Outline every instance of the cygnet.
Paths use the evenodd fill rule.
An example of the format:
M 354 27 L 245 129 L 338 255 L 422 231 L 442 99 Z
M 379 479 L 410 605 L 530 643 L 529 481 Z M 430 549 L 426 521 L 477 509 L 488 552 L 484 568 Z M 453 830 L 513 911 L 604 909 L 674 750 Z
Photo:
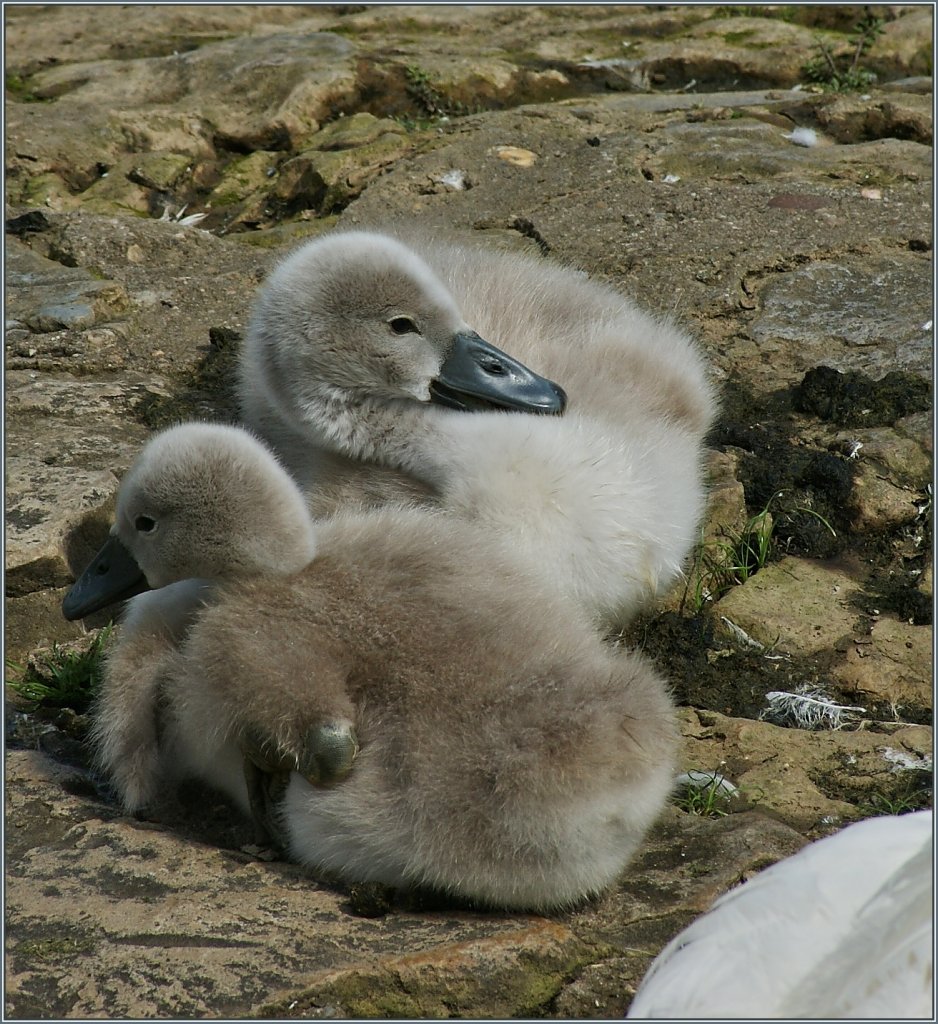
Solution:
M 244 422 L 266 439 L 308 492 L 315 513 L 323 515 L 356 500 L 369 505 L 404 497 L 429 502 L 477 525 L 480 536 L 500 536 L 541 573 L 545 587 L 571 596 L 603 630 L 619 627 L 676 579 L 696 536 L 705 500 L 701 462 L 703 441 L 716 407 L 702 358 L 687 335 L 670 322 L 650 316 L 609 287 L 555 263 L 409 236 L 406 243 L 387 234 L 349 230 L 309 242 L 282 262 L 260 290 L 240 359 L 240 394 Z M 487 338 L 486 347 L 467 357 L 465 338 Z M 510 362 L 493 341 L 524 363 Z
M 174 779 L 191 774 L 218 787 L 278 833 L 292 858 L 347 880 L 428 887 L 491 905 L 540 910 L 569 905 L 608 886 L 625 867 L 671 791 L 676 743 L 675 715 L 665 684 L 642 656 L 603 645 L 586 617 L 562 595 L 546 594 L 538 574 L 477 525 L 430 510 L 395 507 L 338 515 L 314 528 L 297 487 L 262 444 L 236 427 L 201 425 L 175 427 L 151 441 L 121 487 L 110 554 L 75 585 L 85 604 L 106 601 L 111 593 L 110 567 L 122 559 L 139 565 L 149 581 L 168 590 L 195 577 L 207 590 L 154 647 L 149 633 L 137 658 L 140 632 L 123 635 L 107 670 L 95 717 L 101 760 L 128 809 L 139 809 Z M 118 594 L 133 571 L 116 573 Z

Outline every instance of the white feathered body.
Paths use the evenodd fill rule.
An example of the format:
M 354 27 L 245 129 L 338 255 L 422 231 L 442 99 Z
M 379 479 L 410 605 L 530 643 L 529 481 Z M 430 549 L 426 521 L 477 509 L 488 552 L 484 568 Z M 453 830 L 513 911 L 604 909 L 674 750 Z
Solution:
M 902 816 L 868 819 L 814 843 L 727 893 L 665 948 L 649 970 L 630 1007 L 629 1018 L 741 1018 L 888 1019 L 933 1017 L 933 815 L 925 811 Z

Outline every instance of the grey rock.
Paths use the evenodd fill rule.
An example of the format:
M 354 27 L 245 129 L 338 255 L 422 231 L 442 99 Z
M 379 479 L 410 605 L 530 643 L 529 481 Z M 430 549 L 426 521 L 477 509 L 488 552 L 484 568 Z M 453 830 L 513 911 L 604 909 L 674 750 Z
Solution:
M 94 279 L 87 269 L 67 266 L 42 258 L 17 241 L 7 247 L 7 314 L 35 333 L 49 333 L 62 329 L 81 330 L 100 322 L 123 318 L 129 306 L 129 297 L 117 283 Z
M 762 291 L 763 309 L 750 331 L 761 352 L 775 359 L 783 353 L 784 364 L 805 370 L 820 362 L 841 370 L 861 370 L 876 376 L 897 368 L 929 375 L 932 357 L 932 332 L 926 325 L 933 315 L 926 285 L 931 276 L 929 260 L 883 255 L 877 258 L 868 256 L 813 263 L 774 278 Z
M 743 814 L 719 821 L 694 820 L 676 811 L 666 816 L 640 856 L 640 876 L 591 907 L 546 919 L 533 916 L 480 914 L 443 906 L 430 915 L 398 908 L 379 920 L 352 917 L 345 894 L 319 883 L 293 865 L 258 860 L 241 850 L 248 829 L 232 821 L 208 794 L 192 791 L 186 804 L 168 803 L 166 824 L 119 817 L 80 770 L 31 751 L 14 750 L 8 758 L 7 1012 L 13 1016 L 201 1016 L 209 1012 L 274 1018 L 319 1015 L 331 1006 L 338 1016 L 442 1016 L 448 1011 L 464 1017 L 526 1016 L 536 1012 L 606 948 L 657 947 L 687 919 L 687 906 L 702 909 L 743 871 L 795 851 L 805 840 L 788 827 L 758 815 Z M 572 998 L 584 998 L 597 979 L 586 974 Z M 641 970 L 632 966 L 633 985 Z
M 68 64 L 35 74 L 31 88 L 39 99 L 58 99 L 60 108 L 82 111 L 111 108 L 117 99 L 121 108 L 169 107 L 204 117 L 229 144 L 259 148 L 277 140 L 293 145 L 318 129 L 318 121 L 325 118 L 328 102 L 350 89 L 352 79 L 347 65 L 354 48 L 346 39 L 330 33 L 310 32 L 288 32 L 259 37 L 244 36 L 205 45 L 181 54 L 135 60 Z
M 843 143 L 854 143 L 874 138 L 893 137 L 931 145 L 933 131 L 932 116 L 933 104 L 930 96 L 910 92 L 898 95 L 842 96 L 830 96 L 830 102 L 818 103 L 815 108 L 815 115 L 820 126 L 834 139 Z
M 65 586 L 71 581 L 75 558 L 87 560 L 94 551 L 85 544 L 75 551 L 71 535 L 80 535 L 87 524 L 110 516 L 118 483 L 118 473 L 128 466 L 148 430 L 141 424 L 134 424 L 129 416 L 135 404 L 148 395 L 158 395 L 162 390 L 155 382 L 133 378 L 107 383 L 12 370 L 7 376 L 8 439 L 15 446 L 7 461 L 7 529 L 5 559 L 8 592 L 21 595 L 41 588 Z

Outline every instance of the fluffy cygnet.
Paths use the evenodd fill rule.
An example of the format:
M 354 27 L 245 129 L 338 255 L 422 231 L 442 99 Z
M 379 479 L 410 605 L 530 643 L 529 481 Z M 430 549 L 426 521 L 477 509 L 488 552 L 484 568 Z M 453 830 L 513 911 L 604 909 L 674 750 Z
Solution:
M 602 627 L 619 625 L 675 579 L 695 538 L 704 503 L 700 445 L 716 408 L 702 360 L 691 340 L 672 324 L 645 314 L 616 292 L 568 268 L 498 252 L 365 232 L 328 235 L 299 249 L 277 268 L 260 291 L 242 354 L 240 388 L 244 421 L 267 439 L 304 487 L 312 483 L 314 512 L 330 512 L 354 495 L 369 504 L 404 495 L 421 498 L 476 523 L 481 535 L 500 535 L 545 576 L 545 586 L 570 594 Z M 527 403 L 499 363 L 504 353 L 479 355 L 473 377 L 450 374 L 449 352 L 466 324 L 562 386 L 568 402 L 563 416 L 525 416 L 524 410 L 545 410 L 551 381 L 540 388 L 540 403 Z
M 880 817 L 856 823 L 778 863 L 718 899 L 712 908 L 676 937 L 657 958 L 640 987 L 627 1015 L 631 1018 L 697 1019 L 704 1018 L 933 1019 L 933 815 L 925 811 L 898 817 Z
M 150 802 L 158 752 L 158 726 L 155 713 L 164 664 L 202 606 L 211 599 L 216 581 L 259 570 L 282 574 L 293 572 L 308 564 L 315 552 L 315 541 L 304 498 L 291 479 L 260 443 L 242 430 L 194 422 L 153 437 L 121 482 L 111 536 L 66 596 L 62 609 L 67 619 L 78 619 L 130 594 L 122 625 L 123 639 L 109 658 L 109 681 L 99 705 L 94 730 L 100 763 L 113 779 L 125 806 L 133 810 Z
M 148 446 L 121 491 L 116 537 L 163 584 L 188 571 L 212 582 L 210 599 L 188 615 L 185 630 L 161 646 L 149 667 L 156 680 L 139 685 L 146 666 L 131 656 L 135 634 L 121 640 L 106 673 L 96 726 L 105 764 L 128 807 L 137 807 L 179 775 L 194 774 L 226 791 L 245 811 L 258 809 L 258 792 L 293 858 L 351 881 L 428 886 L 495 905 L 541 909 L 569 904 L 610 884 L 627 863 L 671 790 L 676 740 L 675 715 L 664 684 L 643 657 L 603 646 L 585 617 L 562 597 L 545 594 L 540 579 L 477 526 L 430 511 L 396 508 L 341 514 L 319 525 L 312 562 L 310 534 L 277 510 L 290 505 L 297 488 L 260 444 L 234 427 L 180 427 L 164 433 Z M 267 780 L 252 789 L 241 770 L 245 759 L 271 776 L 289 774 L 279 790 Z M 107 600 L 107 572 L 96 572 L 94 581 L 78 581 L 89 601 Z M 148 758 L 133 746 L 141 719 L 158 723 Z

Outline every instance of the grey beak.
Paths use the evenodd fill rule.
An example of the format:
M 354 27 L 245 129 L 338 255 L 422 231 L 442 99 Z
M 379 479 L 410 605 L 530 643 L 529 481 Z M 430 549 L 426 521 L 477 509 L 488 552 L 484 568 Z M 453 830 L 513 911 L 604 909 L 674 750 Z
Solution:
M 116 536 L 112 534 L 64 598 L 62 608 L 64 617 L 69 620 L 80 619 L 113 603 L 126 599 L 149 589 L 142 571 L 132 555 Z
M 432 402 L 464 411 L 495 408 L 524 412 L 561 415 L 566 407 L 567 395 L 560 386 L 534 372 L 473 332 L 456 334 L 451 349 L 430 389 Z

